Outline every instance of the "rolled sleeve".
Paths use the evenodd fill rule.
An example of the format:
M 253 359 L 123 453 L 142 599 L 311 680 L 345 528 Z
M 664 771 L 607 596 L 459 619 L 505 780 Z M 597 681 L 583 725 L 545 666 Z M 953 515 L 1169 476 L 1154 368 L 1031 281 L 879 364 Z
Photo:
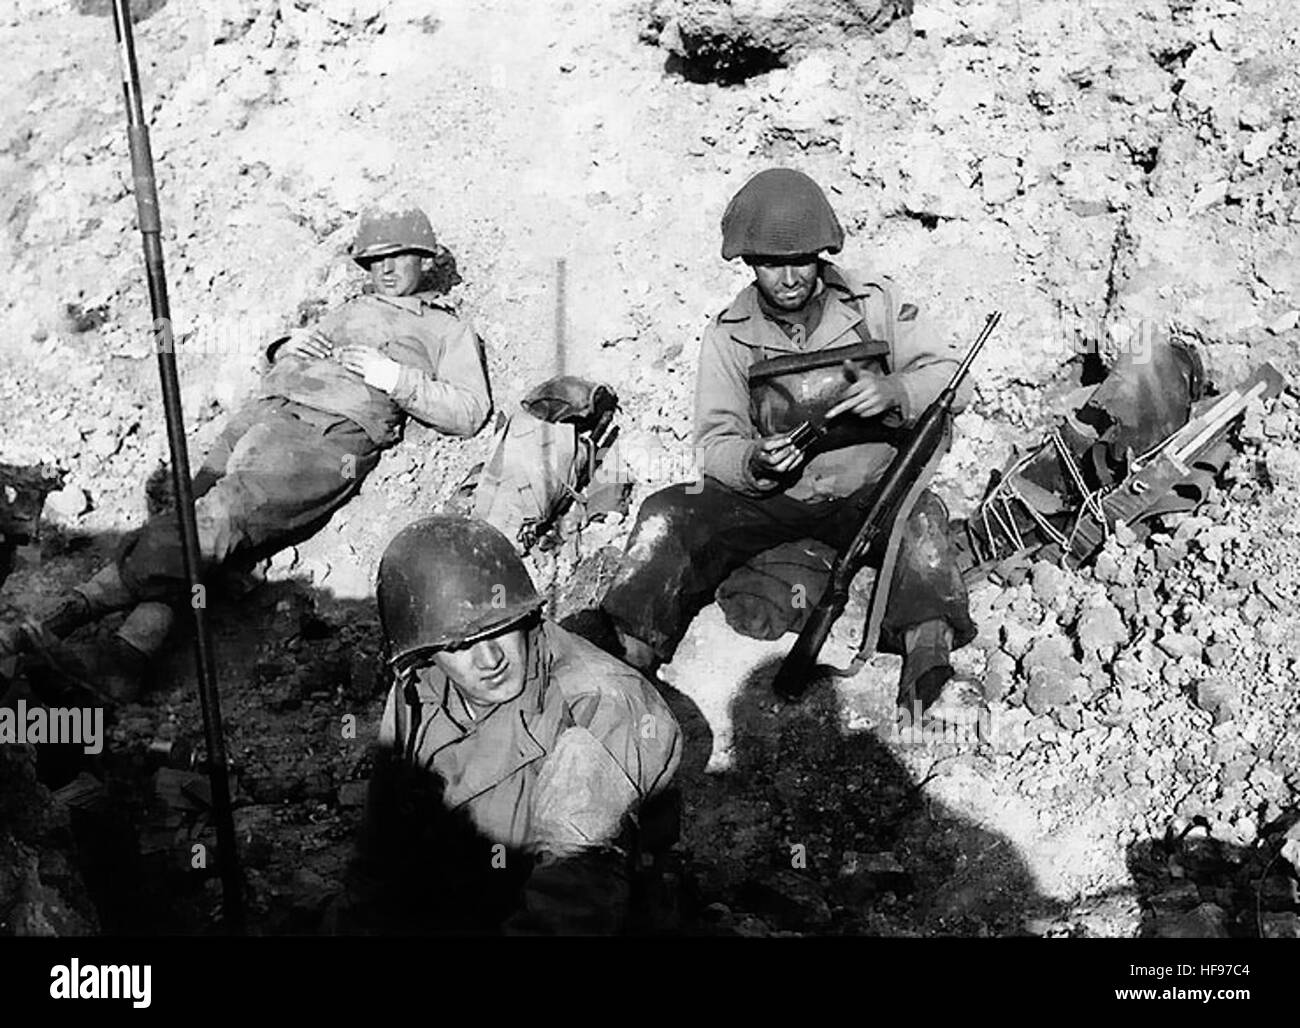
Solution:
M 762 495 L 777 486 L 776 482 L 755 478 L 750 468 L 751 458 L 760 441 L 749 415 L 749 396 L 746 370 L 742 363 L 739 348 L 720 325 L 714 323 L 706 330 L 702 342 L 696 396 L 696 459 L 699 472 L 744 495 Z
M 450 318 L 453 327 L 436 342 L 425 342 L 433 372 L 404 362 L 391 398 L 402 410 L 421 422 L 447 434 L 464 437 L 472 436 L 483 426 L 491 412 L 491 399 L 483 363 L 481 342 L 469 326 Z

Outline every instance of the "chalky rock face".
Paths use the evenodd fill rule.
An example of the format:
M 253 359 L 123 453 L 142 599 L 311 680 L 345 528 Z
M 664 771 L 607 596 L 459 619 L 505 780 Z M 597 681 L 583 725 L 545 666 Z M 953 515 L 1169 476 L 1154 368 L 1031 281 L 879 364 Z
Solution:
M 73 7 L 77 12 L 84 15 L 108 17 L 112 16 L 112 5 L 111 0 L 75 0 Z M 131 6 L 131 16 L 134 23 L 142 22 L 150 16 L 163 8 L 168 0 L 137 0 Z
M 834 44 L 849 36 L 878 32 L 898 17 L 912 13 L 912 0 L 696 0 L 654 0 L 647 16 L 647 36 L 683 62 L 682 71 L 689 78 L 725 83 L 743 81 L 746 77 L 786 65 L 789 59 L 810 48 Z

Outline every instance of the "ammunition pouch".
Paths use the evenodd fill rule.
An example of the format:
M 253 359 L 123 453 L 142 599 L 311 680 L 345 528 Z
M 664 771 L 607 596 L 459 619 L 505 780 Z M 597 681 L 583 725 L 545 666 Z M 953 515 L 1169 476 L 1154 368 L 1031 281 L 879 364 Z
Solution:
M 785 355 L 756 362 L 748 371 L 751 419 L 764 437 L 789 432 L 808 422 L 821 426 L 826 412 L 842 399 L 851 380 L 845 371 L 844 362 L 848 362 L 862 374 L 883 374 L 888 372 L 889 345 L 882 340 L 867 340 L 855 344 L 807 353 Z M 868 442 L 897 442 L 902 419 L 896 412 L 876 418 L 840 417 L 825 425 L 825 433 L 811 449 L 822 452 Z

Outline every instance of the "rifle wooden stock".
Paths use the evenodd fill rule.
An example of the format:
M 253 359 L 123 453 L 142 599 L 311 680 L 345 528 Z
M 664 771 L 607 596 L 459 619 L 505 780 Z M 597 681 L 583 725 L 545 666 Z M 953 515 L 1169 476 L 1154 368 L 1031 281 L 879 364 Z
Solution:
M 925 411 L 888 468 L 857 533 L 836 558 L 826 588 L 773 679 L 773 688 L 784 700 L 793 701 L 800 699 L 814 677 L 819 655 L 833 625 L 846 607 L 849 587 L 859 565 L 879 535 L 891 528 L 915 478 L 929 462 L 945 438 L 956 395 L 974 360 L 1001 319 L 1001 311 L 989 315 L 982 332 L 941 394 Z
M 796 642 L 782 663 L 772 683 L 774 689 L 781 698 L 793 700 L 800 698 L 815 674 L 819 653 L 835 622 L 845 609 L 847 602 L 847 590 L 833 590 L 829 586 L 804 625 Z

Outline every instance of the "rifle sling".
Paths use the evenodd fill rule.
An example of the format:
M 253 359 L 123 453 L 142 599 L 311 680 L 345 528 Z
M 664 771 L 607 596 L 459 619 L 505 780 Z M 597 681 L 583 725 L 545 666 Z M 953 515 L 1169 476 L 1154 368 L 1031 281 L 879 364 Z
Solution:
M 857 674 L 874 652 L 878 643 L 906 523 L 921 494 L 926 489 L 949 447 L 952 428 L 949 418 L 942 442 L 916 477 L 905 496 L 892 522 L 887 544 L 880 568 L 874 580 L 863 637 L 857 652 L 848 666 L 844 669 L 832 668 L 829 673 L 836 677 L 851 677 Z

